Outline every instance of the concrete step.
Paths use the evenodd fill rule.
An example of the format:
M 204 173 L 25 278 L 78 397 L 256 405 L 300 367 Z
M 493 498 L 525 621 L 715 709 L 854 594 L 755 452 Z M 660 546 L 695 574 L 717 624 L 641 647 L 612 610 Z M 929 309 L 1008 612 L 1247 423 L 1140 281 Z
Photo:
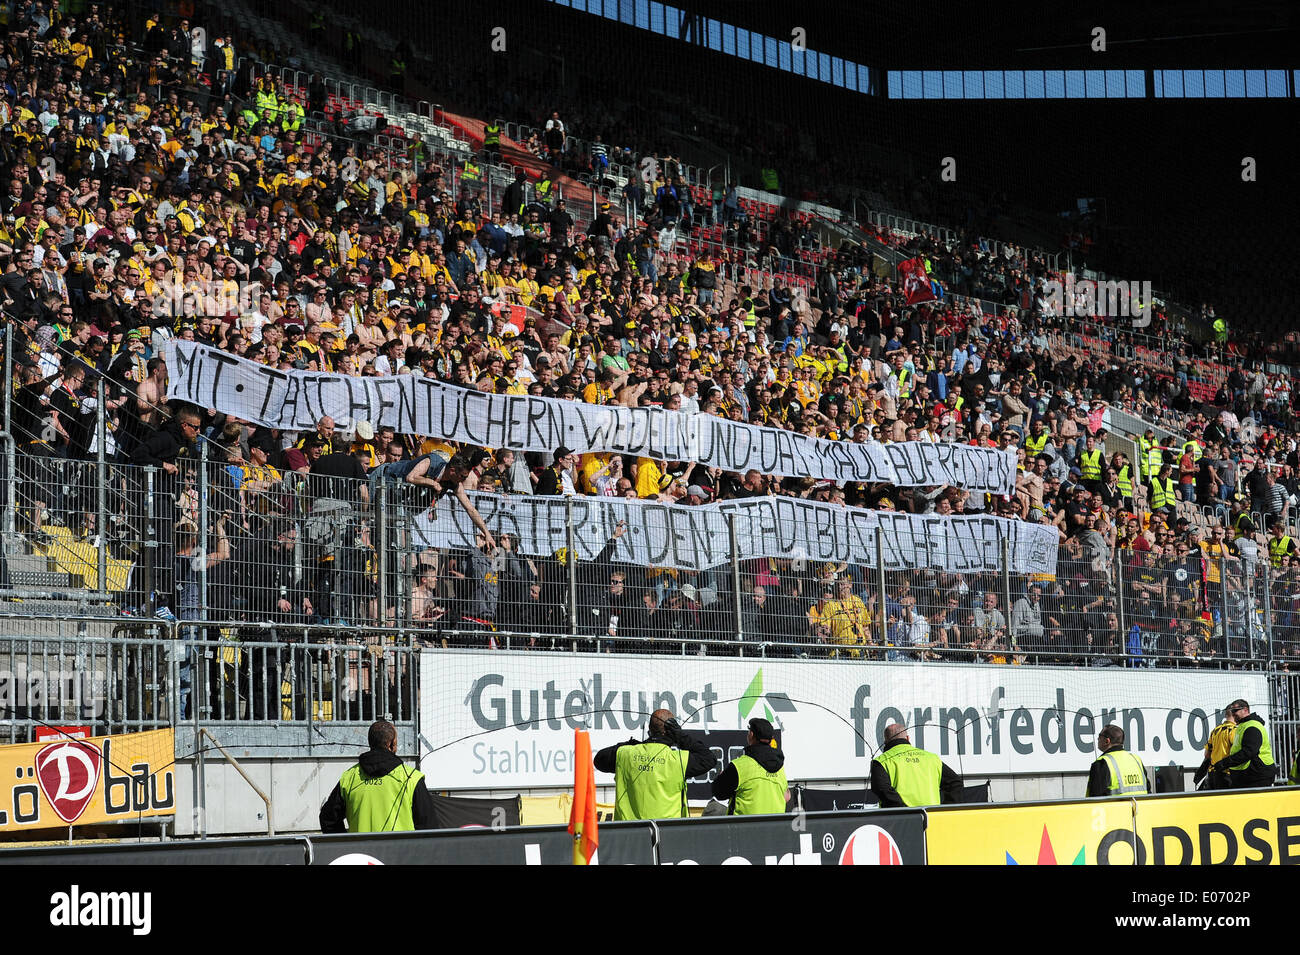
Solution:
M 0 591 L 0 639 L 7 637 L 57 637 L 76 638 L 80 629 L 83 636 L 107 639 L 112 636 L 114 627 L 120 619 L 111 605 L 83 603 L 73 600 L 50 600 L 44 599 L 28 600 L 6 599 Z
M 6 563 L 12 578 L 16 574 L 24 574 L 47 573 L 52 569 L 49 559 L 44 555 L 33 553 L 17 553 L 6 556 Z M 15 584 L 13 586 L 28 586 Z

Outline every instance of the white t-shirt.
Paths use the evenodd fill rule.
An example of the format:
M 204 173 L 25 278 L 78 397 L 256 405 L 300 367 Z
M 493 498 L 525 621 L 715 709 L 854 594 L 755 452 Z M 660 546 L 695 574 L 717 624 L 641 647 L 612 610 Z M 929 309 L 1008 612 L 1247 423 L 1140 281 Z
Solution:
M 245 332 L 250 343 L 257 343 L 261 341 L 263 327 L 271 322 L 269 317 L 259 311 L 253 311 L 245 314 L 238 320 L 241 328 Z

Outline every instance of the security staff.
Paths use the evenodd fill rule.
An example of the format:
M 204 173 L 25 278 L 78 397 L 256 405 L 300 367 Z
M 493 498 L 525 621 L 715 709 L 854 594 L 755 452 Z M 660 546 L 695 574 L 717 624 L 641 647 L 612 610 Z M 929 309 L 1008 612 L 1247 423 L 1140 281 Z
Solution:
M 494 122 L 485 125 L 483 147 L 493 161 L 499 160 L 501 149 L 501 123 L 499 119 Z
M 1140 475 L 1143 481 L 1148 482 L 1158 473 L 1160 467 L 1163 463 L 1163 449 L 1155 436 L 1154 429 L 1148 428 L 1138 441 L 1139 449 L 1139 465 Z
M 286 132 L 295 132 L 299 130 L 305 119 L 305 109 L 297 96 L 285 101 L 283 108 L 283 115 L 281 121 L 281 129 Z
M 1225 768 L 1230 771 L 1232 788 L 1251 788 L 1272 786 L 1276 777 L 1276 768 L 1269 739 L 1262 717 L 1250 712 L 1249 704 L 1243 699 L 1239 699 L 1230 704 L 1230 711 L 1236 720 L 1237 725 L 1228 756 L 1214 765 L 1214 770 Z
M 1093 435 L 1089 434 L 1086 439 L 1086 450 L 1080 453 L 1080 461 L 1081 475 L 1085 486 L 1091 491 L 1095 492 L 1100 485 L 1102 476 L 1103 452 L 1095 447 L 1095 439 Z
M 885 748 L 872 760 L 870 772 L 870 787 L 882 807 L 925 806 L 959 802 L 962 788 L 961 778 L 935 755 L 912 746 L 905 726 L 894 723 L 885 728 Z
M 1163 465 L 1159 470 L 1158 475 L 1151 483 L 1150 509 L 1154 512 L 1169 508 L 1175 508 L 1177 503 L 1177 493 L 1171 475 L 1171 465 Z
M 1133 472 L 1126 457 L 1121 453 L 1116 453 L 1112 459 L 1111 466 L 1116 472 L 1116 482 L 1120 495 L 1126 503 L 1127 508 L 1132 508 L 1133 486 Z
M 1094 762 L 1090 771 L 1086 795 L 1090 797 L 1097 796 L 1144 794 L 1150 791 L 1144 764 L 1138 756 L 1124 749 L 1125 734 L 1121 728 L 1113 724 L 1107 724 L 1098 735 L 1098 744 L 1101 754 Z
M 1037 419 L 1032 426 L 1032 435 L 1026 439 L 1025 444 L 1028 457 L 1035 457 L 1042 454 L 1051 436 L 1046 431 L 1045 422 L 1041 419 Z
M 397 734 L 394 725 L 381 719 L 372 724 L 368 733 L 369 752 L 361 754 L 358 763 L 345 772 L 321 808 L 319 817 L 322 833 L 348 833 L 410 831 L 436 828 L 433 803 L 422 772 L 409 768 L 396 756 Z
M 1275 568 L 1281 568 L 1284 558 L 1297 554 L 1297 547 L 1294 540 L 1285 533 L 1286 528 L 1283 521 L 1275 521 L 1271 529 L 1273 533 L 1268 540 L 1268 548 L 1271 565 Z
M 785 756 L 778 745 L 771 722 L 762 718 L 750 719 L 746 746 L 743 754 L 733 760 L 713 782 L 712 792 L 715 799 L 729 801 L 728 814 L 743 815 L 784 813 L 790 796 L 784 766 Z
M 1194 783 L 1199 786 L 1203 778 L 1209 777 L 1206 788 L 1210 790 L 1221 790 L 1231 788 L 1230 774 L 1226 769 L 1214 771 L 1214 765 L 1229 755 L 1233 740 L 1236 724 L 1231 703 L 1224 712 L 1224 720 L 1212 730 L 1206 746 L 1203 762 L 1194 775 Z
M 716 764 L 713 754 L 705 743 L 682 730 L 671 711 L 662 708 L 650 715 L 648 739 L 642 741 L 632 740 L 600 750 L 594 758 L 595 770 L 616 774 L 615 820 L 688 817 L 686 779 L 706 775 Z

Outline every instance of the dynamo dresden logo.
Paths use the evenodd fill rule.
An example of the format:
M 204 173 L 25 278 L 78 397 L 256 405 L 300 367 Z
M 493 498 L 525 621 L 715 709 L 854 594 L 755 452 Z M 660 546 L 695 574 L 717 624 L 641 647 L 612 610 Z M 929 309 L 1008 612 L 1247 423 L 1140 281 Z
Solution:
M 36 755 L 35 770 L 40 789 L 60 819 L 69 824 L 75 822 L 84 811 L 97 791 L 102 769 L 102 753 L 97 747 L 73 740 L 62 740 L 43 747 Z

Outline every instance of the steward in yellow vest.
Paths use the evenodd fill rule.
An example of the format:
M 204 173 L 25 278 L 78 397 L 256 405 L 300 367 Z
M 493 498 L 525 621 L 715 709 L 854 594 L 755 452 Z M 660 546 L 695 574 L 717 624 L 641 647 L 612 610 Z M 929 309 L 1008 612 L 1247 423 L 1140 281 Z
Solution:
M 592 760 L 597 771 L 615 774 L 615 820 L 688 817 L 686 779 L 706 775 L 717 763 L 707 744 L 683 731 L 670 711 L 661 708 L 650 715 L 648 739 L 642 741 L 632 740 L 600 750 Z
M 1041 420 L 1034 424 L 1034 433 L 1024 441 L 1027 453 L 1027 457 L 1031 459 L 1042 453 L 1051 436 L 1047 432 Z
M 1093 440 L 1090 435 L 1088 442 L 1088 449 L 1080 453 L 1080 466 L 1082 479 L 1094 485 L 1099 484 L 1101 480 L 1104 457 L 1102 451 L 1093 447 Z
M 422 772 L 409 768 L 396 756 L 397 734 L 393 724 L 382 720 L 371 724 L 368 735 L 369 751 L 361 755 L 357 764 L 347 770 L 321 808 L 319 817 L 322 833 L 350 832 L 355 833 L 408 831 L 436 828 L 433 803 Z
M 1254 788 L 1272 786 L 1276 776 L 1276 767 L 1267 731 L 1264 726 L 1263 718 L 1250 712 L 1248 702 L 1239 699 L 1230 705 L 1230 712 L 1236 718 L 1237 724 L 1228 757 L 1214 764 L 1214 770 L 1225 769 L 1230 771 L 1230 777 L 1233 788 Z
M 282 110 L 281 128 L 286 132 L 295 132 L 299 130 L 305 118 L 305 109 L 301 103 L 295 99 L 286 101 Z
M 1090 772 L 1086 797 L 1118 795 L 1144 794 L 1150 792 L 1145 769 L 1140 757 L 1124 749 L 1124 731 L 1114 724 L 1109 724 L 1098 733 L 1098 744 L 1102 754 L 1093 763 Z
M 789 792 L 784 767 L 785 757 L 774 737 L 774 729 L 768 720 L 761 718 L 750 719 L 746 746 L 743 754 L 732 761 L 712 783 L 713 798 L 729 803 L 728 814 L 736 815 L 785 813 Z
M 1150 432 L 1152 436 L 1149 441 L 1144 451 L 1145 457 L 1144 461 L 1145 477 L 1148 481 L 1159 472 L 1164 463 L 1164 448 L 1154 436 L 1154 432 Z
M 259 88 L 254 97 L 254 105 L 259 117 L 269 110 L 272 115 L 272 122 L 276 119 L 281 106 L 280 101 L 276 95 L 273 84 L 265 83 Z
M 885 748 L 872 760 L 870 773 L 871 789 L 882 807 L 925 806 L 959 802 L 962 785 L 961 778 L 935 755 L 912 746 L 905 727 L 898 724 L 891 724 L 885 728 Z
M 1130 466 L 1126 463 L 1117 469 L 1117 479 L 1116 483 L 1119 491 L 1122 497 L 1131 502 L 1133 494 L 1132 478 Z
M 1285 527 L 1281 521 L 1276 521 L 1273 526 L 1273 534 L 1268 540 L 1268 548 L 1271 565 L 1276 568 L 1280 568 L 1284 558 L 1297 553 L 1297 547 L 1294 540 L 1285 533 Z
M 1174 483 L 1170 476 L 1170 466 L 1164 465 L 1152 482 L 1152 490 L 1150 504 L 1150 511 L 1157 511 L 1167 508 L 1176 507 L 1178 499 Z

